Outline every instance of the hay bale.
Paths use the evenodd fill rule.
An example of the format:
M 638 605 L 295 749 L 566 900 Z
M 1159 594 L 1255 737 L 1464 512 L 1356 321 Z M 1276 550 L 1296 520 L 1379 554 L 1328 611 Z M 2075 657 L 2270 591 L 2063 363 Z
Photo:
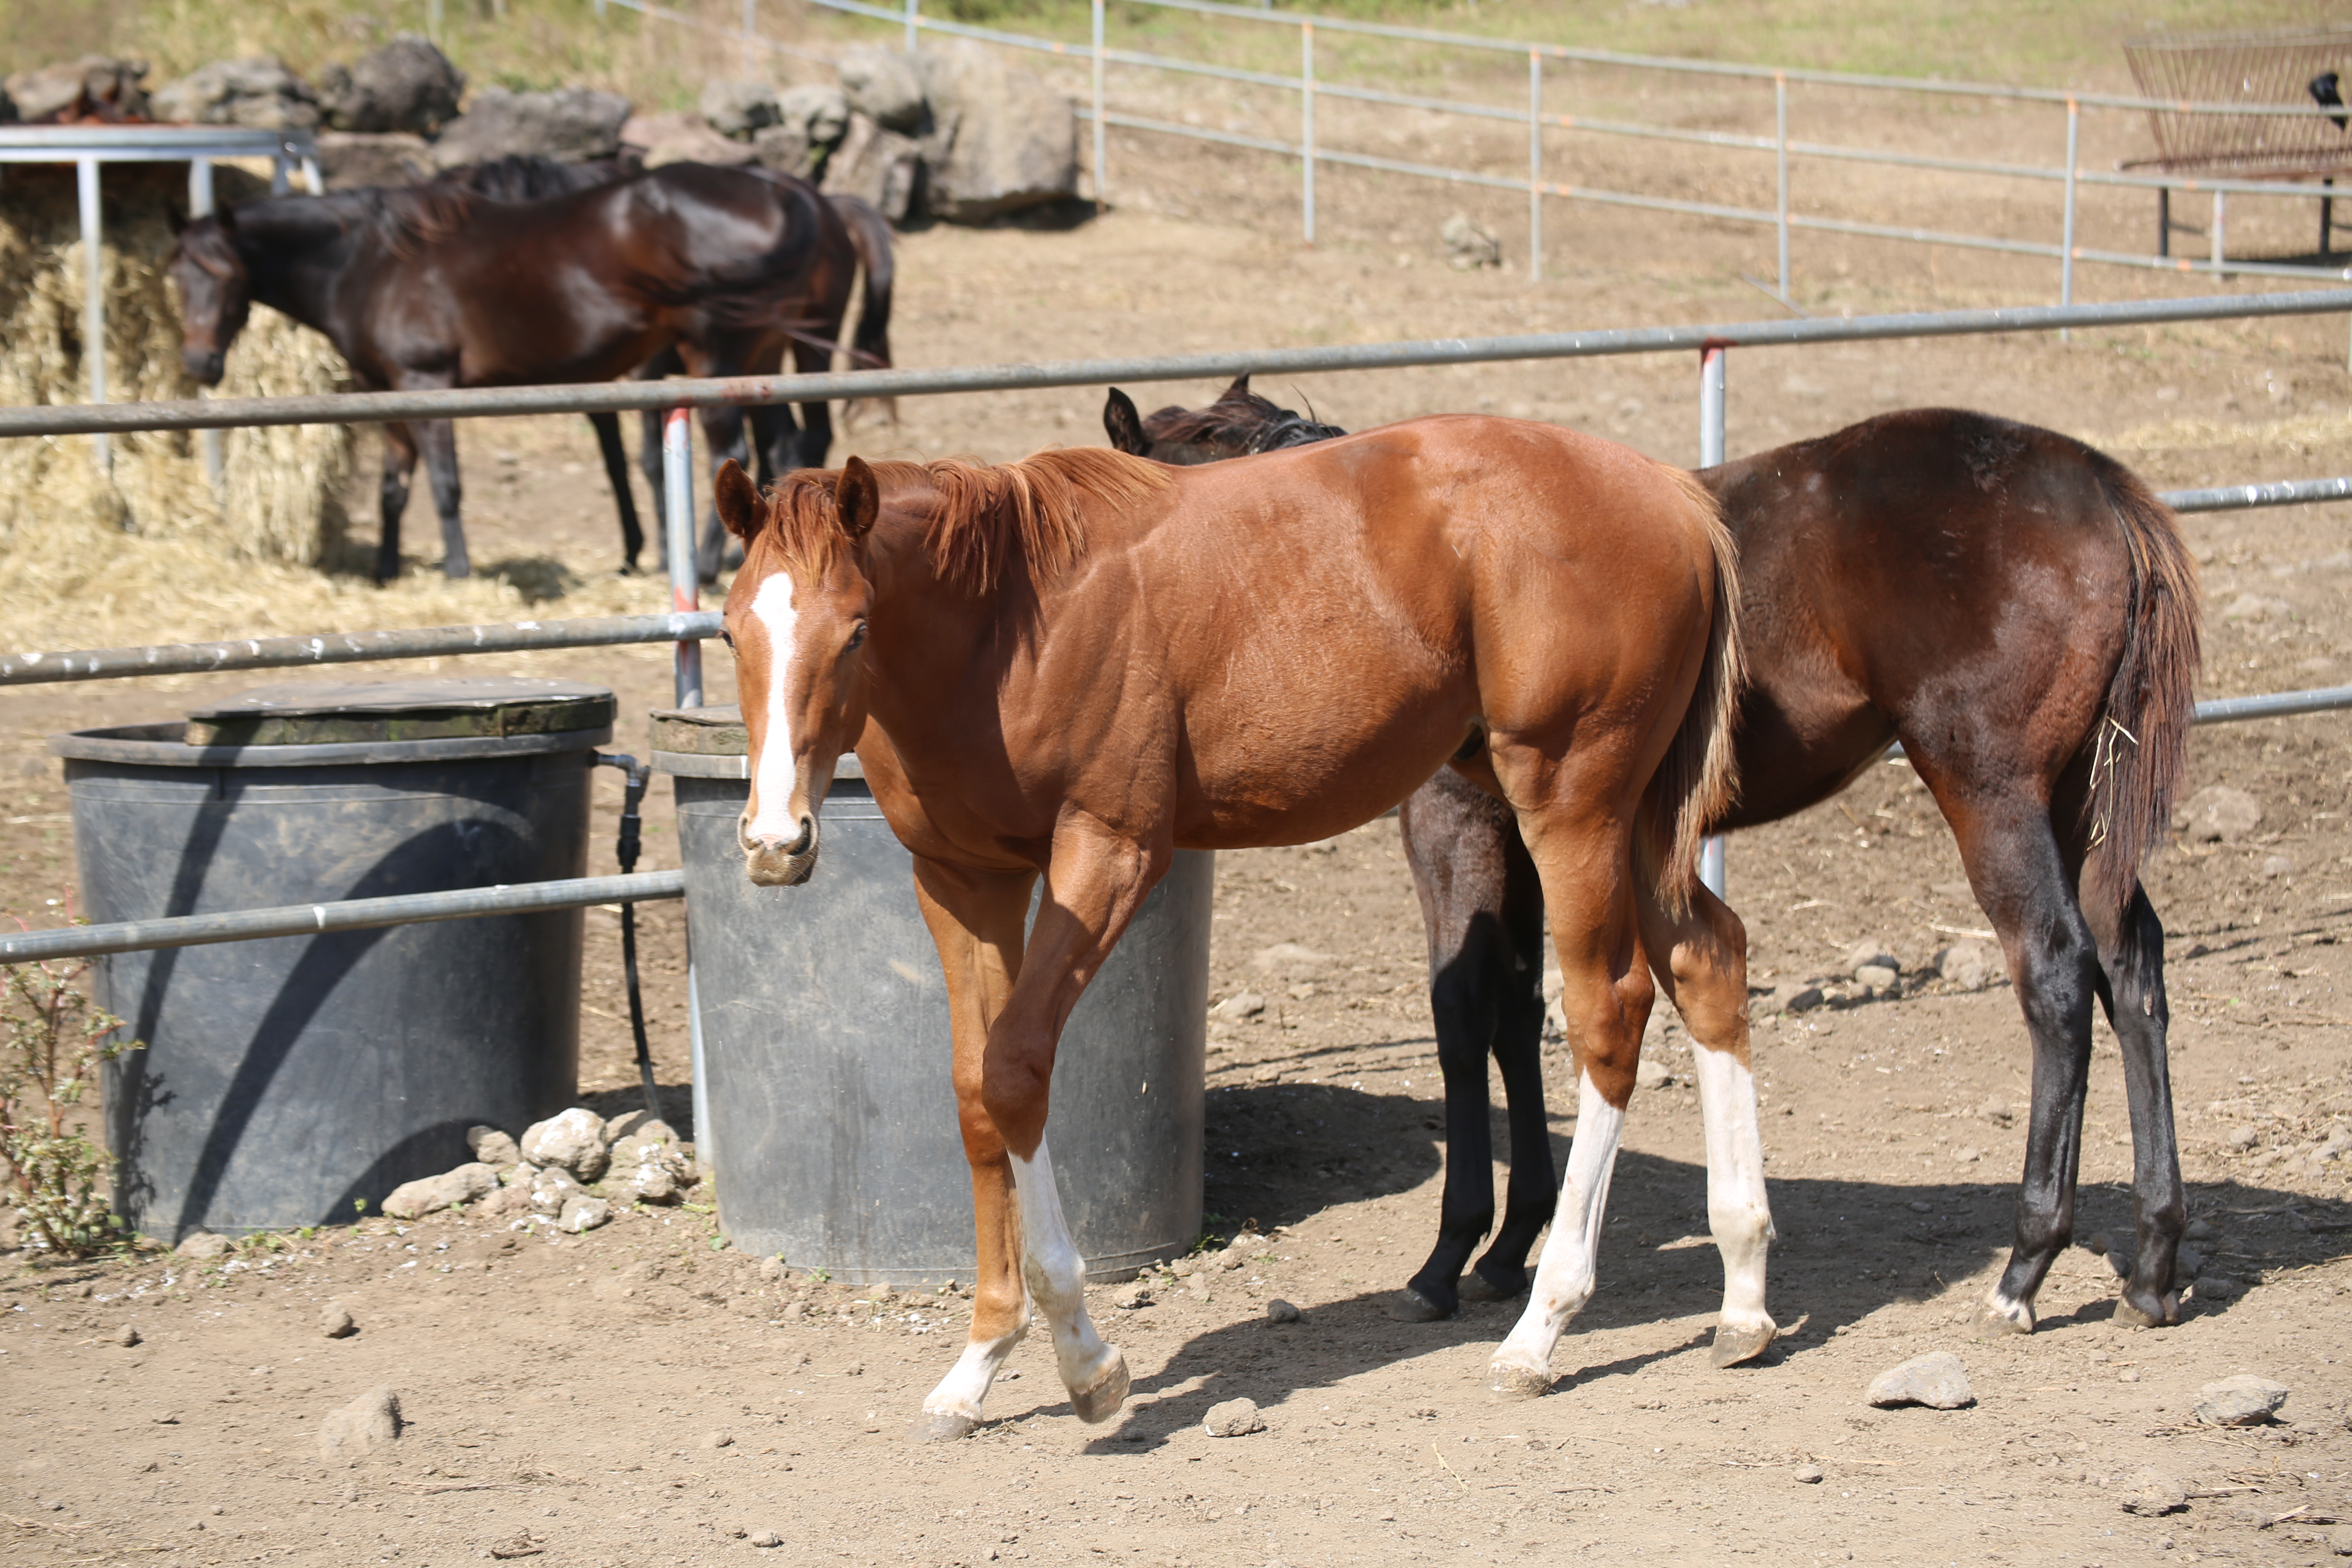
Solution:
M 320 563 L 339 544 L 345 522 L 340 498 L 352 458 L 347 426 L 228 432 L 223 494 L 215 496 L 205 472 L 200 437 L 189 433 L 134 433 L 114 437 L 111 476 L 98 473 L 87 437 L 0 441 L 0 565 L 12 597 L 27 589 L 68 595 L 106 588 L 110 569 L 140 541 L 182 541 L 225 574 L 249 562 Z M 82 359 L 83 259 L 70 171 L 34 166 L 14 169 L 0 189 L 0 402 L 19 405 L 81 402 L 87 395 Z M 198 391 L 181 369 L 178 301 L 163 268 L 173 243 L 169 214 L 184 205 L 184 175 L 176 165 L 111 166 L 106 175 L 104 278 L 110 398 L 117 401 L 187 398 Z M 259 307 L 231 354 L 219 396 L 331 392 L 349 372 L 323 338 Z M 224 178 L 225 194 L 247 183 Z

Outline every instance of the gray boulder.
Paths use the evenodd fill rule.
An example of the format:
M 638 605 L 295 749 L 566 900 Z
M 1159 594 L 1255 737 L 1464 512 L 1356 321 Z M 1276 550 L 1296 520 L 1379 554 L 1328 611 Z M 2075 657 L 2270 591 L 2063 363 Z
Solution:
M 734 140 L 750 142 L 758 131 L 782 123 L 777 89 L 766 83 L 744 80 L 714 80 L 704 87 L 698 106 L 701 116 L 713 131 Z
M 1246 1398 L 1237 1398 L 1213 1405 L 1206 1414 L 1203 1424 L 1208 1435 L 1213 1437 L 1231 1437 L 1245 1436 L 1265 1430 L 1265 1425 L 1255 1402 Z
M 318 1436 L 321 1458 L 329 1463 L 352 1463 L 368 1454 L 388 1447 L 400 1436 L 402 1424 L 399 1396 L 390 1385 L 378 1385 L 327 1415 Z
M 1870 1384 L 1864 1397 L 1869 1405 L 1884 1408 L 1915 1405 L 1943 1410 L 1962 1408 L 1975 1403 L 1963 1364 L 1956 1355 L 1945 1351 L 1914 1358 L 1880 1373 Z
M 396 1187 L 383 1201 L 383 1213 L 396 1219 L 413 1219 L 445 1209 L 458 1207 L 497 1190 L 500 1186 L 496 1170 L 485 1163 L 469 1163 L 441 1174 L 407 1183 Z
M 572 163 L 617 156 L 622 144 L 621 131 L 632 113 L 627 99 L 585 88 L 568 88 L 546 92 L 517 92 L 493 87 L 477 90 L 466 112 L 447 123 L 435 147 L 436 163 L 445 169 L 509 155 L 541 156 Z
M 1976 939 L 1964 939 L 1942 950 L 1937 956 L 1937 969 L 1941 978 L 1959 990 L 1972 991 L 1985 988 L 2005 973 L 2005 961 L 1997 946 Z
M 866 114 L 852 111 L 845 138 L 825 161 L 821 187 L 825 194 L 860 196 L 895 224 L 902 222 L 913 207 L 924 176 L 920 146 L 913 139 L 886 129 Z
M 583 1183 L 593 1182 L 603 1174 L 609 1162 L 603 1119 L 585 1108 L 574 1107 L 527 1129 L 520 1144 L 524 1159 L 536 1166 L 562 1168 Z
M 309 130 L 320 124 L 320 114 L 317 94 L 273 55 L 211 62 L 155 91 L 151 110 L 157 121 L 278 130 Z
M 927 205 L 935 217 L 970 225 L 1076 195 L 1077 184 L 1076 119 L 1070 100 L 1035 75 L 1009 65 L 971 40 L 960 40 L 952 48 L 912 57 L 929 102 L 930 124 L 923 138 Z
M 2264 814 L 2262 803 L 2251 794 L 2231 786 L 2216 784 L 2200 789 L 2175 813 L 2174 824 L 2190 842 L 2235 842 L 2252 834 L 2261 826 Z
M 466 1139 L 477 1160 L 494 1168 L 504 1168 L 520 1163 L 521 1155 L 516 1141 L 502 1130 L 484 1125 L 468 1127 Z
M 327 123 L 336 130 L 361 133 L 405 132 L 431 136 L 456 117 L 467 79 L 436 46 L 419 34 L 401 34 L 391 43 L 364 56 L 348 67 L 332 65 L 320 75 L 320 100 Z
M 887 129 L 911 133 L 922 130 L 928 85 L 919 69 L 924 57 L 876 46 L 856 46 L 845 51 L 839 65 L 842 90 L 851 109 L 865 114 Z
M 2290 1395 L 2288 1386 L 2259 1376 L 2242 1373 L 2204 1385 L 2195 1410 L 2196 1419 L 2209 1426 L 2237 1426 L 2255 1425 L 2269 1421 Z
M 147 114 L 151 104 L 142 84 L 149 68 L 145 62 L 92 54 L 72 62 L 57 62 L 37 68 L 11 74 L 5 79 L 5 100 L 13 110 L 12 118 L 26 122 L 51 122 L 81 119 L 117 121 Z
M 361 133 L 327 131 L 318 133 L 317 142 L 321 173 L 330 190 L 414 184 L 430 178 L 434 168 L 431 146 L 423 136 L 406 132 Z
M 753 132 L 751 139 L 757 162 L 765 168 L 814 183 L 823 179 L 832 153 L 846 135 L 852 109 L 839 89 L 819 85 L 802 85 L 777 95 L 777 121 Z

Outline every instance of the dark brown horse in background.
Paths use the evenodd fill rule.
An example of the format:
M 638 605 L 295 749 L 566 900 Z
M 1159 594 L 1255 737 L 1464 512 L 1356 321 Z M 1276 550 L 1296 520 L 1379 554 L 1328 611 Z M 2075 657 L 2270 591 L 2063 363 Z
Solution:
M 837 208 L 804 183 L 680 163 L 541 201 L 505 204 L 460 188 L 436 185 L 261 199 L 186 225 L 170 267 L 184 304 L 184 359 L 194 378 L 213 385 L 255 300 L 327 334 L 364 388 L 398 390 L 603 381 L 634 371 L 674 345 L 689 374 L 713 376 L 772 373 L 789 348 L 802 371 L 825 369 L 840 332 L 859 257 Z M 399 572 L 399 523 L 419 449 L 426 458 L 451 577 L 468 574 L 453 426 L 447 420 L 387 425 L 378 581 Z M 798 468 L 830 447 L 830 422 L 822 405 L 812 405 L 795 449 L 762 453 L 772 467 Z M 713 461 L 749 458 L 739 409 L 701 411 Z M 858 350 L 887 358 L 887 315 L 869 307 L 859 324 Z M 702 544 L 703 571 L 715 574 L 720 538 L 714 515 Z
M 1901 411 L 1700 473 L 1739 546 L 1748 676 L 1735 737 L 1741 788 L 1718 831 L 1774 822 L 1836 795 L 1898 740 L 1954 829 L 1973 891 L 2001 941 L 2033 1046 L 2032 1103 L 2012 1255 L 1987 1305 L 1992 1327 L 2030 1331 L 2036 1292 L 2071 1234 L 2095 995 L 2120 1041 L 2136 1149 L 2137 1252 L 2116 1318 L 2139 1326 L 2177 1321 L 2174 1259 L 2186 1217 L 2168 1079 L 2161 925 L 2138 881 L 2139 862 L 2165 827 L 2183 762 L 2200 636 L 2197 579 L 2171 514 L 2128 469 L 2083 444 L 2048 431 L 1964 411 Z M 1525 1288 L 1524 1259 L 1550 1214 L 1552 1173 L 1540 1073 L 1542 900 L 1511 811 L 1444 769 L 1403 805 L 1401 829 L 1428 929 L 1433 1009 L 1447 1100 L 1447 1164 L 1438 1242 L 1391 1309 L 1408 1319 L 1450 1316 L 1459 1298 L 1509 1299 Z M 1113 389 L 1104 416 L 1114 447 L 1158 457 L 1163 445 L 1237 455 L 1298 417 L 1247 393 L 1245 376 L 1209 408 L 1138 417 L 1132 402 Z M 1464 1266 L 1494 1225 L 1486 1059 L 1492 1051 L 1506 1089 L 1511 1162 L 1502 1227 L 1466 1279 Z
M 434 180 L 503 202 L 534 202 L 612 184 L 636 174 L 642 167 L 633 160 L 619 158 L 568 163 L 542 156 L 511 154 L 443 171 Z M 848 351 L 852 369 L 888 367 L 887 327 L 895 272 L 889 223 L 876 208 L 855 195 L 835 194 L 827 196 L 846 226 L 866 279 L 861 320 L 874 324 Z M 812 424 L 805 438 L 796 428 L 788 405 L 763 405 L 740 412 L 749 419 L 758 479 L 762 485 L 791 466 L 822 467 L 829 449 L 829 419 L 822 404 L 803 412 Z M 588 414 L 615 500 L 624 542 L 625 574 L 634 571 L 645 539 L 634 501 L 617 415 L 602 412 Z M 642 412 L 640 460 L 657 513 L 666 491 L 666 469 L 660 409 Z M 657 380 L 685 369 L 674 344 L 632 373 L 636 379 Z M 842 344 L 810 330 L 793 335 L 829 354 Z M 783 182 L 791 177 L 751 168 L 742 172 Z M 702 568 L 706 581 L 716 574 L 716 563 Z

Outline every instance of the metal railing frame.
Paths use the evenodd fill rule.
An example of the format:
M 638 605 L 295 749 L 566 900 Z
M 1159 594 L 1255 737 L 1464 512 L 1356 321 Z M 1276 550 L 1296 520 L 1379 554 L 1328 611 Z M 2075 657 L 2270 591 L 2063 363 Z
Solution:
M 1700 464 L 1724 460 L 1729 352 L 1734 348 L 2352 312 L 2352 289 L 2197 300 L 1685 326 L 1099 361 L 564 386 L 0 409 L 0 437 L 247 426 L 584 412 L 612 408 L 665 407 L 665 557 L 673 579 L 673 609 L 667 614 L 25 654 L 0 658 L 0 687 L 583 647 L 672 642 L 677 705 L 698 706 L 703 695 L 699 641 L 719 633 L 720 616 L 698 607 L 690 410 L 698 406 L 1212 378 L 1237 374 L 1352 370 L 1697 351 L 1700 365 Z M 673 872 L 408 896 L 47 931 L 0 940 L 0 963 L 68 956 L 682 896 Z M 2351 476 L 2177 491 L 2163 497 L 2179 511 L 2210 511 L 2352 499 Z M 2352 687 L 2223 700 L 2199 705 L 2197 721 L 2214 722 L 2352 708 Z M 1709 885 L 1721 890 L 1723 859 L 1719 839 L 1708 847 Z

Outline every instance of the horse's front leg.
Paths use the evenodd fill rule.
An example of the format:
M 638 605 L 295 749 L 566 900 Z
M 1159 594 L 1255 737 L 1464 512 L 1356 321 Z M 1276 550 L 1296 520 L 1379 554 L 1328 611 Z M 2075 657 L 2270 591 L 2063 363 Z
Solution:
M 824 468 L 833 437 L 829 404 L 821 399 L 801 404 L 801 439 L 796 467 L 818 468 Z M 832 352 L 795 339 L 793 348 L 795 368 L 801 374 L 824 374 L 832 369 Z M 838 336 L 840 331 L 836 321 L 832 331 Z
M 418 454 L 412 428 L 404 423 L 394 422 L 383 425 L 383 467 L 380 493 L 379 552 L 374 576 L 379 585 L 395 580 L 400 573 L 400 528 Z
M 1026 912 L 1034 874 L 982 874 L 919 857 L 914 872 L 919 902 L 942 959 L 954 1044 L 953 1074 L 961 1128 L 973 1187 L 978 1268 L 967 1347 L 926 1400 L 914 1436 L 935 1442 L 968 1435 L 982 1419 L 982 1405 L 995 1374 L 1026 1331 L 1030 1308 L 1018 1265 L 1023 1232 L 1005 1146 L 982 1102 L 982 1063 L 991 1023 L 1002 1011 L 1020 967 Z
M 1717 1367 L 1733 1366 L 1761 1355 L 1778 1332 L 1766 1307 L 1767 1258 L 1775 1233 L 1766 1189 L 1747 1009 L 1746 934 L 1738 916 L 1702 886 L 1694 889 L 1692 907 L 1677 915 L 1664 909 L 1655 896 L 1654 873 L 1638 879 L 1643 944 L 1656 979 L 1678 1010 L 1692 1037 L 1707 1163 L 1709 1225 L 1721 1258 L 1726 1286 L 1711 1357 Z
M 419 421 L 415 427 L 428 470 L 445 546 L 444 573 L 447 578 L 459 579 L 470 576 L 470 567 L 460 512 L 462 493 L 453 420 Z
M 1172 858 L 1171 847 L 1148 848 L 1073 812 L 1055 834 L 1044 899 L 1006 1006 L 991 1027 L 982 1068 L 982 1100 L 1008 1153 L 1016 1186 L 1024 1248 L 1023 1273 L 1029 1293 L 1052 1330 L 1058 1370 L 1076 1415 L 1088 1423 L 1103 1422 L 1120 1408 L 1129 1389 L 1129 1373 L 1118 1350 L 1101 1340 L 1084 1305 L 1085 1268 L 1063 1215 L 1046 1135 L 1050 1085 L 1059 1033 L 1073 1006 Z
M 590 413 L 587 416 L 597 437 L 601 454 L 616 504 L 624 543 L 623 574 L 635 574 L 644 542 L 644 535 L 635 506 L 616 413 L 607 412 Z
M 2174 1266 L 2188 1213 L 2179 1164 L 2168 1060 L 2168 1008 L 2163 977 L 2163 928 L 2143 889 L 2135 884 L 2132 897 L 2109 931 L 2101 919 L 2090 918 L 2105 978 L 2104 996 L 2121 1051 L 2135 1145 L 2136 1252 L 2116 1313 L 2116 1321 L 2141 1327 L 2167 1325 L 2179 1321 L 2179 1297 Z

